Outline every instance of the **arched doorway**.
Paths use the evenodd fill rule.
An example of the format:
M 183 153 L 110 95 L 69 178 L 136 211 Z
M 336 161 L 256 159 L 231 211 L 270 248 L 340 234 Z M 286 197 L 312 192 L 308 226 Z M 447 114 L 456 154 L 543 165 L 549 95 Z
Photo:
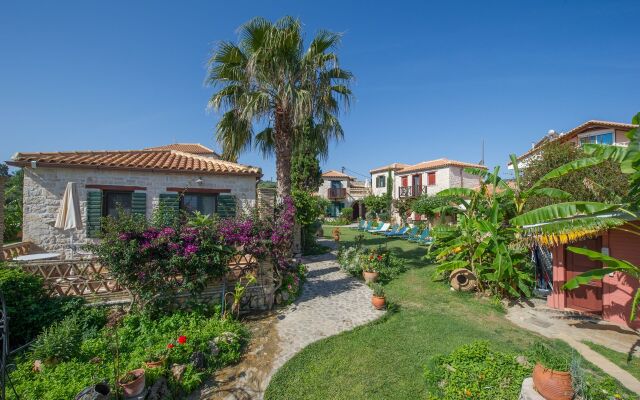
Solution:
M 353 203 L 352 207 L 353 211 L 352 216 L 353 220 L 359 219 L 360 218 L 364 219 L 365 218 L 366 210 L 364 203 L 360 201 L 357 201 Z

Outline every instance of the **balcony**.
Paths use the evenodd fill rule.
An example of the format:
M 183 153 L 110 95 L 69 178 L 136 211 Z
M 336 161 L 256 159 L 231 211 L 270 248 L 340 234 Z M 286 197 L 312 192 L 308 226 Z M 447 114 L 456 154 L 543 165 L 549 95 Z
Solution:
M 399 198 L 417 197 L 427 193 L 427 186 L 416 185 L 414 186 L 403 186 L 399 187 Z
M 346 188 L 329 188 L 327 191 L 327 198 L 333 200 L 338 199 L 342 199 L 346 198 Z

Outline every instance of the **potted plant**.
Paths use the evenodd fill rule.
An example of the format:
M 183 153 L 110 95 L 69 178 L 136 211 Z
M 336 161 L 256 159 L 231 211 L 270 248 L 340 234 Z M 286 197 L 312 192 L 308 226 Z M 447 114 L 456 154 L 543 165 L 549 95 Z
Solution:
M 336 227 L 335 227 L 332 232 L 333 237 L 335 242 L 339 242 L 340 240 L 340 234 L 341 236 L 340 228 Z
M 123 390 L 125 397 L 132 397 L 137 396 L 142 393 L 145 387 L 145 370 L 141 368 L 127 372 L 124 376 L 119 379 L 118 384 Z
M 537 343 L 535 346 L 536 364 L 532 373 L 534 387 L 543 397 L 549 400 L 570 400 L 574 398 L 574 391 L 571 373 L 569 371 L 570 365 L 570 361 L 565 357 L 560 356 L 552 352 L 553 351 L 543 344 Z
M 372 302 L 373 307 L 379 310 L 385 308 L 385 296 L 384 289 L 382 285 L 378 283 L 372 283 L 370 286 L 373 291 L 371 303 Z
M 370 253 L 363 256 L 362 263 L 363 277 L 366 283 L 371 283 L 377 281 L 379 275 L 379 271 L 384 264 L 386 259 L 386 256 L 374 249 L 369 252 Z
M 168 355 L 167 352 L 168 348 L 158 352 L 150 352 L 145 359 L 144 363 L 146 368 L 151 369 L 158 368 L 164 365 Z

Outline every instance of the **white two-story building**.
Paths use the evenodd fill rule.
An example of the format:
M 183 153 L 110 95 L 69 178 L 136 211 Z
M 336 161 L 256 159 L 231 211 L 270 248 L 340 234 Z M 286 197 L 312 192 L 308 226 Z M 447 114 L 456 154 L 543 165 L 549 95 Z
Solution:
M 370 170 L 374 195 L 386 194 L 388 185 L 392 184 L 392 199 L 416 198 L 424 194 L 435 194 L 445 189 L 455 187 L 473 188 L 479 186 L 481 177 L 466 172 L 464 168 L 487 168 L 483 165 L 441 158 L 434 160 L 426 161 L 413 165 L 396 163 Z M 413 214 L 409 218 L 413 220 L 421 220 L 422 216 Z M 388 181 L 391 173 L 391 182 Z

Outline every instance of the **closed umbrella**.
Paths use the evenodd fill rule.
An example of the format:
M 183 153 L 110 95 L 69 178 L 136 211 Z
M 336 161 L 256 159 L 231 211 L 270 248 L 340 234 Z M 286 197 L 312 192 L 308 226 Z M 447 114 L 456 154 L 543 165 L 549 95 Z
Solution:
M 68 182 L 64 194 L 54 227 L 59 229 L 66 230 L 71 230 L 71 239 L 70 239 L 72 255 L 73 255 L 73 230 L 81 229 L 83 228 L 80 211 L 79 198 L 77 192 L 77 186 L 75 182 Z

